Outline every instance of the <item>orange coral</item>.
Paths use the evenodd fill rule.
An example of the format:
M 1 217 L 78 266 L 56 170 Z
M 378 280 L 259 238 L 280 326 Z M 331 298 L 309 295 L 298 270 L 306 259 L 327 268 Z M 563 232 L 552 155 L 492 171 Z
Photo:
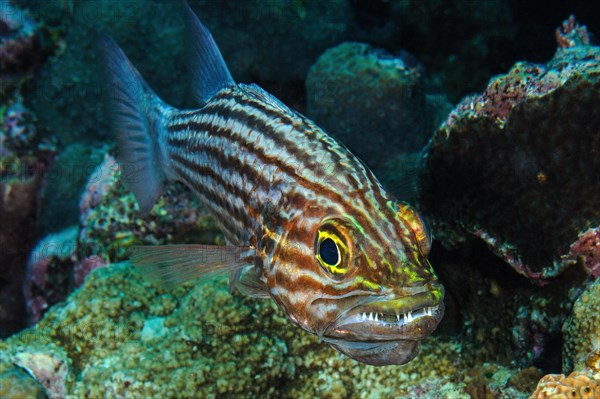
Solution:
M 562 374 L 548 374 L 539 381 L 536 391 L 531 395 L 529 399 L 595 399 L 600 398 L 600 374 L 591 371 L 575 372 L 566 377 Z

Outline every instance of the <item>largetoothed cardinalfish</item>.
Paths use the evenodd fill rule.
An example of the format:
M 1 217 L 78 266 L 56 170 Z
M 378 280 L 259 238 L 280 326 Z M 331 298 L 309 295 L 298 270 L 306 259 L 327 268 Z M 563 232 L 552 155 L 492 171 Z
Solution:
M 199 109 L 179 111 L 160 100 L 152 91 L 116 44 L 107 37 L 99 38 L 99 46 L 105 58 L 108 87 L 108 107 L 119 146 L 119 158 L 125 183 L 135 196 L 143 215 L 149 212 L 168 181 L 180 181 L 189 187 L 218 222 L 227 242 L 226 246 L 194 245 L 140 246 L 132 249 L 131 260 L 143 273 L 171 284 L 228 273 L 232 289 L 254 297 L 272 298 L 292 321 L 353 359 L 372 365 L 404 364 L 418 355 L 420 344 L 437 326 L 444 313 L 443 289 L 426 257 L 430 248 L 430 240 L 421 219 L 412 207 L 391 197 L 369 169 L 346 148 L 313 123 L 256 85 L 237 84 L 233 79 L 210 33 L 198 20 L 189 7 L 185 5 L 194 89 Z

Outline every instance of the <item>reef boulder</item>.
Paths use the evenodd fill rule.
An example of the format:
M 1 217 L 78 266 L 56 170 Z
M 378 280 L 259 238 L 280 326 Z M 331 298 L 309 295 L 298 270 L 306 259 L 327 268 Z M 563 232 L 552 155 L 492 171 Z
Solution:
M 507 74 L 494 77 L 482 94 L 467 97 L 460 102 L 431 140 L 426 156 L 422 183 L 421 208 L 433 223 L 440 242 L 448 245 L 474 237 L 485 241 L 492 250 L 520 273 L 539 283 L 559 274 L 571 265 L 581 264 L 589 274 L 595 274 L 599 244 L 598 235 L 593 233 L 600 223 L 600 106 L 600 48 L 583 44 L 579 46 L 559 48 L 551 61 L 544 65 L 519 61 Z

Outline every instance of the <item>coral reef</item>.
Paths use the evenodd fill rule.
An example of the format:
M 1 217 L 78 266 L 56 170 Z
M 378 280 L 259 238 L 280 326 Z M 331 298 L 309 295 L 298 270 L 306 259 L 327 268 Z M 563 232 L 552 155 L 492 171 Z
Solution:
M 600 142 L 598 133 L 600 122 L 600 48 L 588 46 L 558 49 L 553 59 L 546 65 L 518 62 L 507 74 L 493 78 L 484 93 L 464 98 L 432 138 L 426 157 L 426 172 L 422 179 L 423 191 L 420 201 L 422 210 L 432 219 L 438 237 L 447 244 L 478 236 L 495 252 L 520 273 L 539 283 L 562 272 L 577 261 L 587 265 L 594 263 L 594 250 L 588 250 L 589 230 L 600 225 L 600 178 L 596 171 L 600 169 Z
M 310 69 L 306 80 L 308 116 L 315 120 L 318 124 L 334 135 L 370 166 L 377 168 L 390 158 L 401 153 L 412 153 L 420 151 L 429 138 L 435 123 L 428 111 L 422 68 L 413 57 L 406 53 L 396 56 L 366 44 L 358 43 L 344 43 L 325 52 Z
M 9 361 L 13 364 L 27 371 L 39 383 L 43 386 L 46 394 L 51 399 L 65 398 L 67 387 L 67 381 L 70 362 L 62 349 L 51 344 L 45 342 L 38 347 L 32 346 L 24 348 L 20 347 L 12 348 L 9 354 Z
M 593 283 L 592 281 L 574 304 L 571 315 L 565 322 L 563 326 L 564 341 L 563 354 L 563 371 L 568 372 L 574 370 L 580 370 L 584 368 L 586 358 L 591 352 L 600 350 L 600 280 L 596 279 Z
M 576 22 L 575 18 L 572 14 L 567 20 L 563 21 L 562 26 L 557 28 L 555 32 L 555 38 L 560 48 L 569 48 L 581 46 L 586 46 L 590 44 L 589 37 L 586 26 L 581 26 Z
M 65 299 L 74 288 L 82 285 L 87 275 L 93 270 L 115 261 L 124 259 L 127 247 L 133 244 L 158 244 L 196 242 L 213 243 L 222 239 L 214 222 L 184 187 L 179 185 L 170 187 L 149 216 L 145 219 L 140 216 L 135 199 L 123 187 L 120 180 L 120 170 L 113 157 L 105 152 L 103 161 L 90 173 L 88 165 L 61 165 L 69 173 L 86 174 L 87 179 L 78 207 L 79 220 L 75 227 L 70 227 L 57 233 L 47 235 L 40 241 L 30 255 L 23 284 L 23 289 L 29 324 L 37 322 L 50 306 Z M 62 176 L 68 180 L 70 176 Z
M 170 185 L 148 216 L 144 218 L 140 215 L 137 203 L 132 194 L 127 191 L 122 184 L 120 170 L 112 157 L 107 155 L 104 160 L 94 171 L 89 178 L 80 203 L 80 229 L 77 252 L 79 260 L 92 258 L 98 262 L 114 262 L 125 259 L 126 248 L 133 244 L 156 245 L 170 243 L 208 243 L 223 242 L 218 229 L 213 220 L 193 196 L 184 186 L 177 184 Z
M 49 390 L 64 389 L 68 397 L 208 397 L 244 395 L 248 397 L 342 398 L 359 396 L 373 398 L 404 397 L 427 392 L 433 397 L 469 397 L 468 392 L 492 392 L 503 398 L 525 398 L 530 392 L 521 392 L 509 381 L 519 372 L 506 366 L 489 364 L 484 370 L 479 365 L 496 357 L 494 351 L 482 352 L 476 344 L 460 343 L 453 338 L 439 335 L 425 342 L 419 360 L 400 367 L 373 367 L 360 364 L 340 354 L 291 324 L 272 301 L 244 298 L 230 294 L 225 278 L 194 286 L 188 283 L 169 291 L 146 282 L 129 264 L 113 264 L 92 272 L 82 287 L 70 295 L 65 303 L 52 307 L 35 327 L 7 339 L 3 351 L 13 364 L 27 356 L 36 367 L 32 375 L 44 385 L 49 397 L 58 397 Z M 48 361 L 61 366 L 46 375 Z

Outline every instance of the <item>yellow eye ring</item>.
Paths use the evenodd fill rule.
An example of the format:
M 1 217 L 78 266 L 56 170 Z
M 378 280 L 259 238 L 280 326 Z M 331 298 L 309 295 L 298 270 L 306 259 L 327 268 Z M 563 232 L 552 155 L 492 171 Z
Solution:
M 315 256 L 323 268 L 333 274 L 343 274 L 348 270 L 342 266 L 347 250 L 347 246 L 337 234 L 327 230 L 319 230 L 315 242 Z

